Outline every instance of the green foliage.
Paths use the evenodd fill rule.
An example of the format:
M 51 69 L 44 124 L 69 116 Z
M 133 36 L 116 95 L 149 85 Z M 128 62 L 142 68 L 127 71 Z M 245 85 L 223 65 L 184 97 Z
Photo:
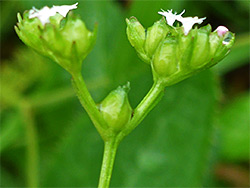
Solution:
M 123 186 L 167 186 L 171 187 L 184 186 L 200 186 L 203 184 L 202 180 L 207 166 L 208 155 L 210 148 L 209 140 L 211 139 L 212 127 L 212 122 L 211 118 L 215 102 L 214 94 L 213 79 L 206 79 L 212 73 L 206 72 L 187 81 L 167 89 L 166 94 L 162 101 L 145 120 L 137 130 L 133 132 L 127 142 L 122 143 L 117 158 L 118 164 L 122 165 L 123 171 L 126 175 L 123 181 Z M 126 170 L 127 166 L 132 169 L 132 173 Z M 128 153 L 127 157 L 124 159 L 118 156 L 126 155 Z M 206 99 L 197 97 L 202 95 L 206 96 Z M 202 106 L 196 105 L 194 108 L 193 103 L 198 103 Z M 119 173 L 114 171 L 114 177 Z M 114 186 L 118 186 L 119 182 L 118 180 Z M 135 150 L 130 150 L 132 145 Z M 124 164 L 126 160 L 130 164 Z M 206 88 L 202 86 L 205 82 Z
M 29 50 L 22 48 L 16 51 L 13 55 L 13 59 L 5 61 L 1 71 L 0 80 L 1 78 L 2 83 L 1 87 L 2 87 L 1 99 L 4 98 L 6 102 L 7 101 L 9 97 L 9 102 L 13 103 L 12 99 L 19 97 L 26 92 L 30 92 L 28 91 L 33 89 L 32 88 L 36 82 L 40 82 L 44 80 L 45 76 L 42 72 L 47 71 L 48 66 L 47 68 L 46 63 L 44 66 L 44 59 L 40 57 L 41 56 Z M 36 63 L 34 63 L 34 59 L 37 59 Z
M 240 162 L 243 161 L 247 161 L 249 158 L 249 141 L 250 119 L 249 117 L 250 111 L 249 107 L 250 97 L 249 93 L 245 93 L 245 94 L 241 96 L 225 106 L 220 115 L 219 122 L 219 128 L 221 136 L 221 157 L 227 160 L 236 161 Z
M 20 140 L 20 138 L 24 136 L 24 133 L 23 128 L 21 122 L 21 118 L 19 114 L 17 113 L 10 113 L 10 112 L 6 115 L 6 119 L 1 121 L 3 122 L 2 123 L 3 127 L 1 127 L 0 142 L 1 143 L 0 148 L 0 153 L 2 153 L 5 149 L 9 149 L 13 147 L 15 147 Z

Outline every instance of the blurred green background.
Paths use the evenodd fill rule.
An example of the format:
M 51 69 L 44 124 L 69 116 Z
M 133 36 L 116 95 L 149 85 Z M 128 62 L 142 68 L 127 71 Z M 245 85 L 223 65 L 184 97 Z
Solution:
M 120 145 L 115 163 L 111 186 L 116 187 L 249 187 L 249 127 L 250 123 L 249 114 L 249 54 L 250 50 L 249 25 L 249 12 L 250 6 L 248 1 L 114 1 L 79 1 L 78 9 L 73 11 L 86 22 L 89 29 L 93 30 L 93 26 L 97 21 L 99 26 L 97 41 L 93 50 L 84 62 L 82 72 L 92 95 L 98 103 L 113 89 L 130 80 L 131 88 L 129 95 L 132 106 L 136 106 L 152 85 L 152 78 L 149 66 L 140 60 L 126 38 L 126 30 L 125 17 L 136 16 L 146 29 L 161 17 L 156 13 L 161 9 L 172 9 L 178 12 L 186 10 L 185 16 L 208 17 L 202 25 L 210 23 L 214 31 L 219 25 L 224 25 L 236 34 L 236 41 L 229 55 L 218 65 L 212 69 L 198 74 L 193 77 L 173 86 L 167 88 L 163 99 L 141 124 L 138 128 L 129 135 Z M 1 1 L 1 20 L 0 24 L 1 38 L 1 110 L 0 149 L 1 163 L 0 168 L 1 174 L 0 187 L 26 187 L 34 185 L 38 182 L 40 187 L 96 187 L 98 181 L 103 149 L 103 142 L 76 97 L 71 86 L 70 75 L 55 63 L 39 55 L 24 45 L 18 38 L 13 28 L 17 21 L 16 14 L 35 7 L 39 9 L 46 5 L 50 6 L 55 5 L 72 4 L 77 1 L 20 1 Z

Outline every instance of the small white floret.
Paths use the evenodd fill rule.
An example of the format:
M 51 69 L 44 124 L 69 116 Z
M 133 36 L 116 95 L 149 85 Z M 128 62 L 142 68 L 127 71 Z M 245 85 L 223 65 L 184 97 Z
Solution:
M 201 24 L 206 18 L 190 17 L 181 17 L 181 16 L 176 19 L 181 22 L 183 26 L 185 35 L 187 35 L 192 28 L 194 24 Z
M 77 7 L 78 3 L 74 3 L 76 4 L 70 5 L 54 6 L 51 8 L 50 8 L 47 6 L 46 6 L 39 10 L 33 7 L 29 12 L 29 19 L 35 18 L 36 17 L 41 21 L 42 25 L 45 25 L 46 23 L 50 23 L 50 22 L 49 18 L 57 13 L 58 13 L 64 17 L 66 17 L 67 14 L 70 10 L 78 8 Z
M 184 10 L 178 15 L 177 15 L 176 11 L 173 15 L 172 10 L 173 9 L 165 11 L 162 9 L 161 11 L 163 12 L 158 12 L 158 14 L 165 16 L 166 20 L 168 25 L 173 26 L 174 23 L 177 18 L 181 17 L 181 15 L 186 11 Z

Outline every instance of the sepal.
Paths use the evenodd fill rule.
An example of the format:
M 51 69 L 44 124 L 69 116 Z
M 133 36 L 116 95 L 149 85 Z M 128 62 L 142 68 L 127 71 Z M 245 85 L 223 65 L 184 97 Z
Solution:
M 177 57 L 175 53 L 177 50 L 177 42 L 175 38 L 169 37 L 162 41 L 160 45 L 157 49 L 153 58 L 152 62 L 152 66 L 154 74 L 157 74 L 157 77 L 166 77 L 170 76 L 174 74 L 178 71 L 178 61 Z
M 150 63 L 150 59 L 145 52 L 144 46 L 145 44 L 146 37 L 146 33 L 144 28 L 140 23 L 135 17 L 131 17 L 130 19 L 126 19 L 127 27 L 126 31 L 128 39 L 130 43 L 136 50 L 138 54 L 138 55 L 144 62 L 149 63 Z
M 147 32 L 145 44 L 145 51 L 148 57 L 151 59 L 155 51 L 159 45 L 166 36 L 170 29 L 169 30 L 169 26 L 166 25 L 165 22 L 164 18 L 154 23 L 151 27 L 147 29 Z

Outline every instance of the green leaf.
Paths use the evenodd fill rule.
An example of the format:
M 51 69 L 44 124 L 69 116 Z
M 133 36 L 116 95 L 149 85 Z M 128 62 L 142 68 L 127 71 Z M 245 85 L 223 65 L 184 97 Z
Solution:
M 86 114 L 83 116 L 81 112 L 75 119 L 65 135 L 64 134 L 64 138 L 58 146 L 55 152 L 50 156 L 50 160 L 45 160 L 42 162 L 43 170 L 43 174 L 41 184 L 42 187 L 94 187 L 98 184 L 99 172 L 101 166 L 102 152 L 102 141 L 100 137 Z
M 237 98 L 223 109 L 219 116 L 219 123 L 220 139 L 221 143 L 220 148 L 220 152 L 222 159 L 233 161 L 243 162 L 244 161 L 248 161 L 249 157 L 249 145 L 250 135 L 249 137 L 250 124 L 249 111 L 250 113 L 249 105 L 250 97 L 249 93 L 245 93 L 245 94 Z
M 22 185 L 20 179 L 17 179 L 19 178 L 13 176 L 13 174 L 12 174 L 6 170 L 3 166 L 0 166 L 1 176 L 0 187 L 2 188 L 7 187 L 5 188 L 12 187 L 22 187 Z

